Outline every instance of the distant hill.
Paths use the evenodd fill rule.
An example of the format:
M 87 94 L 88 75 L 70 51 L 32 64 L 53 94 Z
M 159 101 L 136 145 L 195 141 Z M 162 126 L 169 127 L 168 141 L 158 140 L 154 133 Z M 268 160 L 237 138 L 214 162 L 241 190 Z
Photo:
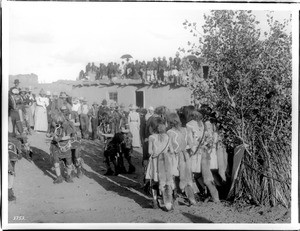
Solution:
M 19 79 L 20 83 L 20 86 L 23 87 L 34 86 L 38 85 L 38 76 L 36 74 L 33 73 L 29 74 L 23 74 L 13 75 L 9 75 L 9 86 L 12 87 L 15 79 Z

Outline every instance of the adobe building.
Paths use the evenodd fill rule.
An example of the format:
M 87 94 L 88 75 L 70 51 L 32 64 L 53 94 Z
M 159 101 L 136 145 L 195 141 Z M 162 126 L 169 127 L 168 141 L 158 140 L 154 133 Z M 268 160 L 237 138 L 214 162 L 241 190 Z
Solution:
M 115 101 L 120 105 L 122 102 L 127 110 L 130 104 L 134 104 L 142 108 L 148 108 L 151 106 L 155 107 L 164 105 L 170 109 L 176 109 L 192 103 L 192 92 L 187 86 L 175 86 L 170 84 L 159 86 L 152 84 L 143 84 L 141 80 L 115 78 L 111 81 L 106 78 L 98 80 L 94 80 L 94 73 L 89 73 L 91 78 L 87 80 L 79 80 L 75 81 L 69 80 L 61 80 L 51 83 L 38 84 L 37 77 L 36 75 L 24 75 L 24 79 L 21 75 L 15 76 L 10 76 L 10 80 L 9 84 L 11 88 L 14 79 L 18 77 L 21 83 L 19 87 L 24 87 L 33 86 L 33 93 L 38 94 L 42 87 L 45 91 L 56 92 L 64 92 L 73 97 L 85 97 L 90 105 L 95 101 L 100 104 L 105 98 L 108 102 L 112 100 Z M 201 65 L 203 69 L 201 75 L 207 78 L 209 70 L 209 65 Z
M 88 80 L 81 80 L 74 82 L 71 96 L 85 97 L 90 105 L 95 101 L 100 104 L 104 98 L 108 101 L 113 100 L 119 104 L 123 103 L 127 108 L 130 104 L 134 104 L 142 108 L 147 108 L 151 106 L 155 107 L 163 105 L 171 109 L 176 109 L 186 105 L 190 105 L 192 102 L 192 92 L 188 87 L 184 86 L 176 87 L 172 85 L 157 86 L 152 84 L 143 84 L 141 80 L 123 79 L 116 78 L 112 83 L 107 79 L 95 80 L 95 73 L 90 71 L 88 73 Z M 200 76 L 205 79 L 208 77 L 210 68 L 205 59 L 201 57 L 201 62 L 198 63 L 199 66 Z
M 78 83 L 74 84 L 72 89 L 71 96 L 85 97 L 90 105 L 95 101 L 101 104 L 102 100 L 105 99 L 109 102 L 109 101 L 114 100 L 119 104 L 123 103 L 127 109 L 130 104 L 134 104 L 142 108 L 147 108 L 151 106 L 155 107 L 163 105 L 168 107 L 170 109 L 176 109 L 182 107 L 182 106 L 191 104 L 191 92 L 189 88 L 184 86 L 176 87 L 169 85 L 159 86 L 151 85 L 147 85 L 143 84 L 138 81 L 131 81 L 126 84 L 118 83 L 110 84 L 90 82 L 83 83 Z

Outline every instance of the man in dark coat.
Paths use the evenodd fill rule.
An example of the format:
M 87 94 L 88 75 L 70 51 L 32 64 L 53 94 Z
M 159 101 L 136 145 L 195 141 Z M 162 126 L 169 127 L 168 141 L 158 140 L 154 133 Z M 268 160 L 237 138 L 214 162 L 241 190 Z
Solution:
M 9 92 L 11 93 L 13 89 L 18 89 L 20 91 L 21 90 L 19 86 L 20 84 L 20 83 L 19 79 L 15 79 L 14 82 L 14 86 L 10 88 Z
M 20 110 L 22 111 L 23 119 L 23 128 L 26 132 L 27 134 L 31 134 L 31 128 L 29 122 L 29 111 L 31 112 L 29 107 L 30 107 L 31 100 L 30 100 L 28 95 L 26 94 L 27 92 L 28 91 L 24 88 L 22 88 L 20 92 L 20 95 L 22 99 L 22 104 L 20 106 Z
M 86 70 L 85 74 L 88 75 L 88 74 L 91 69 L 91 64 L 89 62 L 86 67 Z
M 94 102 L 91 107 L 89 113 L 89 117 L 91 117 L 92 136 L 92 140 L 96 140 L 97 138 L 97 129 L 99 125 L 99 121 L 98 117 L 99 111 L 99 106 L 97 102 Z
M 153 71 L 154 81 L 152 82 L 156 83 L 158 80 L 158 75 L 157 77 L 158 69 L 158 63 L 156 59 L 157 58 L 153 58 L 153 59 L 152 63 L 151 68 Z
M 19 134 L 23 134 L 24 131 L 23 128 L 19 113 L 19 106 L 17 106 L 22 104 L 22 100 L 20 94 L 19 96 L 19 92 L 18 88 L 13 88 L 11 92 L 9 92 L 9 115 L 11 118 L 13 129 L 13 136 L 16 136 L 16 126 L 17 128 L 17 132 L 18 130 Z

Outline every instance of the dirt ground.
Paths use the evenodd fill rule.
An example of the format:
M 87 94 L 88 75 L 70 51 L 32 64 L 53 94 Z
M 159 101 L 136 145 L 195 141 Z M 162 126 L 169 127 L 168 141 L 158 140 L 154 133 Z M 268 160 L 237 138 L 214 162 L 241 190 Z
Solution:
M 141 150 L 135 150 L 133 157 L 133 162 L 137 168 L 136 173 L 116 176 L 103 176 L 106 170 L 103 161 L 103 144 L 99 141 L 83 140 L 84 177 L 80 179 L 74 177 L 74 183 L 52 184 L 55 177 L 49 157 L 50 140 L 42 133 L 34 133 L 28 137 L 33 150 L 33 158 L 31 162 L 24 158 L 16 163 L 16 176 L 14 190 L 17 200 L 9 203 L 9 209 L 8 213 L 9 223 L 132 223 L 290 223 L 290 211 L 282 207 L 270 208 L 253 206 L 237 207 L 223 200 L 219 203 L 207 202 L 200 202 L 196 205 L 188 207 L 182 199 L 173 211 L 167 212 L 160 209 L 155 210 L 150 207 L 151 198 L 142 191 L 141 187 L 142 179 Z M 18 216 L 22 216 L 22 220 L 17 220 Z

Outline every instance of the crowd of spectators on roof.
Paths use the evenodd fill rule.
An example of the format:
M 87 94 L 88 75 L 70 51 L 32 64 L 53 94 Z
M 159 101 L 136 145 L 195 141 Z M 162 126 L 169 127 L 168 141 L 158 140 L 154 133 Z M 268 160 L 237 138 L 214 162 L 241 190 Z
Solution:
M 167 58 L 165 56 L 161 58 L 161 57 L 154 58 L 150 61 L 142 61 L 138 60 L 132 61 L 128 58 L 122 60 L 121 64 L 114 62 L 109 62 L 106 66 L 104 63 L 100 63 L 98 67 L 93 63 L 87 63 L 85 71 L 81 69 L 79 76 L 79 80 L 84 79 L 88 80 L 90 72 L 95 74 L 95 80 L 107 79 L 113 82 L 114 79 L 132 79 L 141 80 L 145 84 L 155 84 L 162 85 L 173 84 L 176 86 L 185 86 L 189 84 L 191 75 L 191 69 L 198 70 L 200 66 L 199 62 L 196 62 L 187 58 L 179 58 L 179 52 L 177 52 L 175 58 L 171 57 Z

